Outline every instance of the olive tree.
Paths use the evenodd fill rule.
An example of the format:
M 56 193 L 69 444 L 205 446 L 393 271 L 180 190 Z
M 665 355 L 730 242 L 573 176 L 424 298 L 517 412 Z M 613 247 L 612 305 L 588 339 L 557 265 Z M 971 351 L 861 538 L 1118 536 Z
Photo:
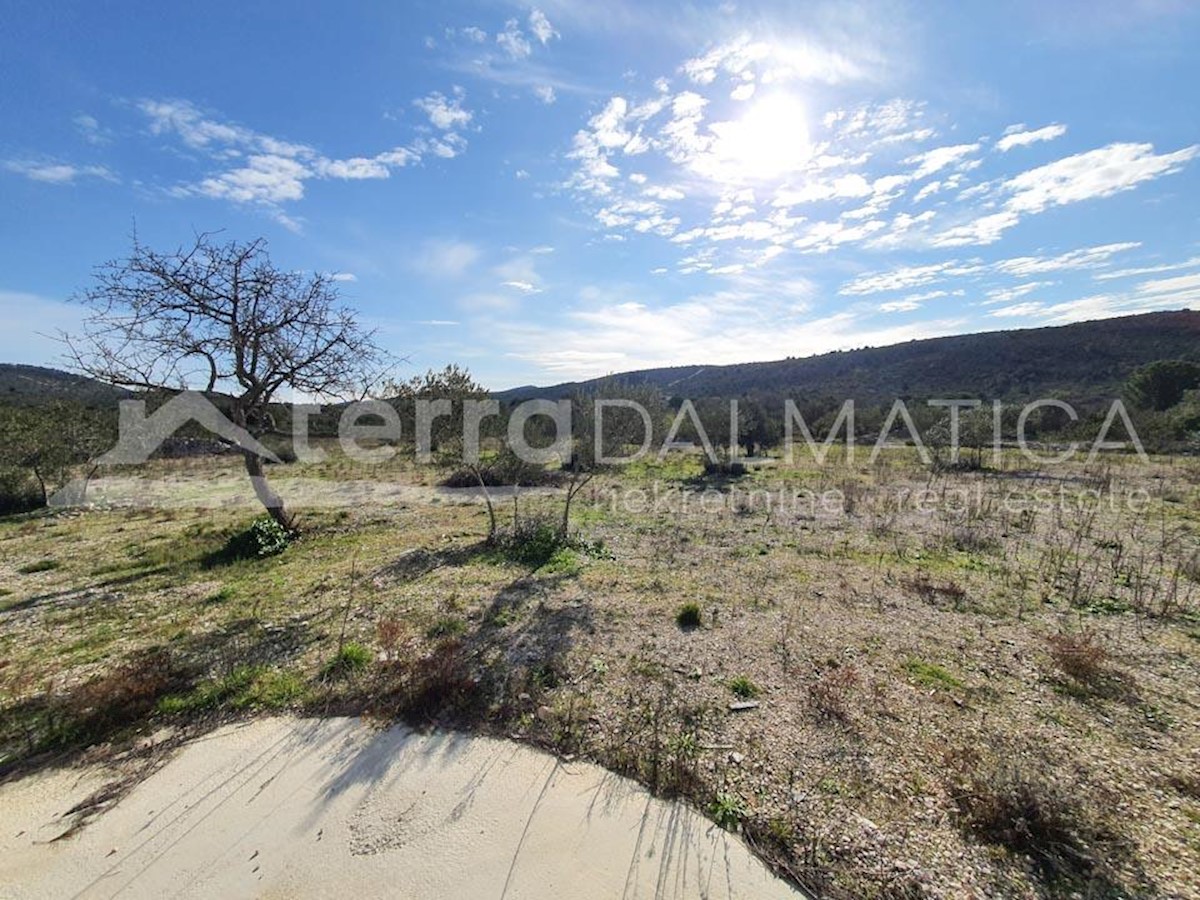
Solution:
M 110 384 L 139 389 L 176 390 L 199 386 L 208 393 L 221 392 L 231 422 L 252 435 L 271 429 L 269 406 L 283 388 L 318 397 L 348 396 L 362 389 L 382 356 L 372 333 L 359 326 L 354 313 L 340 304 L 335 282 L 326 274 L 283 269 L 271 263 L 265 239 L 218 241 L 213 234 L 198 234 L 190 245 L 166 252 L 150 249 L 135 239 L 130 257 L 97 266 L 93 284 L 77 298 L 89 309 L 80 334 L 63 336 L 71 359 L 79 371 Z M 295 523 L 283 500 L 266 481 L 263 458 L 253 448 L 242 446 L 243 461 L 258 499 L 279 525 L 294 531 Z

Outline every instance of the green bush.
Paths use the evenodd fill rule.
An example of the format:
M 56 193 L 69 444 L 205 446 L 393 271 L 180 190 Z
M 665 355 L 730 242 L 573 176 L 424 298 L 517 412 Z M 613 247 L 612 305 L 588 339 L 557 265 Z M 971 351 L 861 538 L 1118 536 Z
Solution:
M 283 552 L 292 540 L 293 535 L 270 517 L 263 517 L 256 520 L 244 531 L 234 535 L 227 542 L 220 556 L 230 561 L 271 557 Z
M 700 606 L 694 602 L 690 602 L 681 606 L 676 616 L 677 625 L 682 629 L 687 630 L 692 630 L 700 627 L 702 623 L 702 618 Z

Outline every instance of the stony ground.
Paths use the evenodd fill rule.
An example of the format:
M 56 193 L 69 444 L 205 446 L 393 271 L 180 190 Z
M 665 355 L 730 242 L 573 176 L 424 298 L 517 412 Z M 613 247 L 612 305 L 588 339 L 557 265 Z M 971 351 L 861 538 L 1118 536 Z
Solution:
M 217 552 L 255 513 L 232 502 L 215 509 L 105 507 L 0 520 L 0 764 L 16 774 L 87 746 L 121 752 L 146 736 L 274 709 L 375 714 L 510 735 L 634 775 L 662 794 L 684 794 L 720 823 L 739 830 L 778 870 L 822 897 L 1200 897 L 1200 468 L 1196 461 L 1111 459 L 1050 470 L 1010 457 L 1000 472 L 932 474 L 906 450 L 896 448 L 875 462 L 776 464 L 737 479 L 705 478 L 696 460 L 682 457 L 597 478 L 579 495 L 571 524 L 581 539 L 535 566 L 487 546 L 484 507 L 433 489 L 439 473 L 395 463 L 371 476 L 407 487 L 393 503 L 304 510 L 304 536 L 276 557 L 230 562 Z M 241 478 L 231 462 L 211 458 L 161 466 L 205 494 L 237 496 Z M 277 468 L 274 480 L 347 478 L 350 471 L 335 459 L 320 466 Z M 545 491 L 518 501 L 520 520 L 561 515 L 561 498 Z M 514 515 L 508 499 L 497 503 L 502 525 Z

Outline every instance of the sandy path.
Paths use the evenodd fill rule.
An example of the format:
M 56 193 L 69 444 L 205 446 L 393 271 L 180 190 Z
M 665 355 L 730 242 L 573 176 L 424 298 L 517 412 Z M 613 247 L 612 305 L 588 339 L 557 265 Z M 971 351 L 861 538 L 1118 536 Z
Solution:
M 512 742 L 442 733 L 416 735 L 402 728 L 374 731 L 355 719 L 302 720 L 275 718 L 224 728 L 186 746 L 178 756 L 81 832 L 55 843 L 46 842 L 64 830 L 60 815 L 96 787 L 95 776 L 58 771 L 0 786 L 0 897 L 321 897 L 470 898 L 798 898 L 735 839 L 683 805 L 654 799 L 634 783 L 586 763 L 568 763 Z

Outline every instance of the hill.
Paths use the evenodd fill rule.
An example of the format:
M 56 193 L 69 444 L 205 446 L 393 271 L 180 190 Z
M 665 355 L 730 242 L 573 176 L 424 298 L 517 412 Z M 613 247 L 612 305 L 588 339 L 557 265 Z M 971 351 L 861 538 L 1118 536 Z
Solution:
M 119 400 L 133 396 L 130 391 L 86 377 L 51 368 L 27 365 L 0 363 L 0 403 L 19 405 L 35 405 L 53 400 L 64 400 L 77 402 L 90 407 L 114 407 Z
M 975 397 L 987 400 L 1016 401 L 1056 395 L 1082 406 L 1116 396 L 1132 370 L 1155 360 L 1181 358 L 1200 360 L 1200 311 L 1184 310 L 1152 313 L 1045 328 L 1002 331 L 912 341 L 898 345 L 834 352 L 812 357 L 718 366 L 686 366 L 641 370 L 611 376 L 622 384 L 655 386 L 668 395 L 695 399 L 780 393 L 795 398 L 853 398 L 861 402 L 888 402 L 897 397 L 933 398 Z M 602 378 L 543 387 L 517 387 L 494 395 L 508 403 L 533 398 L 562 398 L 600 383 Z

